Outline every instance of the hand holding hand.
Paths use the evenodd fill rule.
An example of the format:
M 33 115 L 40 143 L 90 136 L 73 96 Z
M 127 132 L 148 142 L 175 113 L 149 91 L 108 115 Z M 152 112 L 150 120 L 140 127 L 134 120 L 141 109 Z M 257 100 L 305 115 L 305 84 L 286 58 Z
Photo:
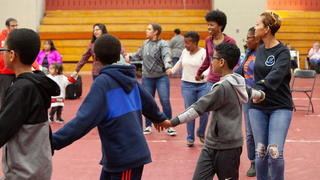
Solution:
M 262 102 L 265 98 L 265 93 L 263 91 L 259 90 L 259 91 L 261 94 L 259 98 L 258 98 L 251 99 L 254 101 L 252 102 L 256 104 Z
M 166 120 L 162 122 L 157 124 L 154 124 L 156 129 L 160 132 L 160 131 L 164 131 L 163 130 L 168 128 L 171 127 L 172 127 L 171 121 L 170 120 Z
M 196 81 L 200 81 L 204 79 L 204 75 L 196 75 L 195 78 Z
M 125 61 L 128 63 L 130 63 L 130 57 L 128 53 L 126 56 L 124 56 Z
M 173 73 L 172 69 L 167 69 L 166 72 L 167 75 L 172 75 Z
M 78 75 L 79 74 L 75 71 L 76 72 L 73 72 L 70 76 L 75 79 L 77 79 Z

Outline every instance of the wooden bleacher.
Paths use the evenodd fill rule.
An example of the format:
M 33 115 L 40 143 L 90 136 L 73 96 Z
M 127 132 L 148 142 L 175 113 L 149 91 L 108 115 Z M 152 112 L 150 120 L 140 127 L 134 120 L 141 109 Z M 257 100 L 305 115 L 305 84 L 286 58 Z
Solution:
M 305 62 L 308 51 L 312 47 L 313 43 L 320 40 L 320 12 L 316 11 L 275 11 L 282 17 L 283 21 L 282 25 L 279 31 L 275 37 L 284 43 L 290 43 L 292 47 L 299 51 L 300 55 L 300 67 L 305 69 Z
M 208 10 L 100 10 L 92 11 L 80 10 L 76 11 L 70 10 L 61 11 L 60 9 L 55 11 L 46 11 L 46 14 L 39 29 L 40 33 L 41 39 L 51 39 L 53 40 L 58 51 L 63 55 L 64 67 L 66 71 L 73 71 L 77 62 L 78 62 L 90 42 L 92 35 L 92 25 L 96 23 L 102 23 L 106 24 L 109 33 L 118 37 L 125 48 L 127 52 L 135 52 L 142 44 L 145 38 L 145 32 L 146 28 L 149 23 L 159 23 L 162 25 L 163 31 L 161 35 L 162 38 L 168 40 L 174 36 L 173 30 L 178 27 L 183 32 L 193 30 L 199 32 L 201 37 L 200 46 L 204 48 L 204 39 L 207 35 L 207 26 L 204 17 Z M 91 64 L 87 64 L 82 69 L 82 71 L 91 71 Z

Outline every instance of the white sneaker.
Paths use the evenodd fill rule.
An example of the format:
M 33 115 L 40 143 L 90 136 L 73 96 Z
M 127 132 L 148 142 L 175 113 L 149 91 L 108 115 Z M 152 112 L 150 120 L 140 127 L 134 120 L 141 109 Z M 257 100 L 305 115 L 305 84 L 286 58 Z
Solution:
M 152 129 L 151 126 L 150 126 L 146 127 L 146 128 L 143 132 L 143 134 L 147 135 L 152 133 Z
M 168 128 L 167 130 L 167 134 L 170 136 L 176 136 L 176 134 L 177 134 L 175 129 L 171 128 Z

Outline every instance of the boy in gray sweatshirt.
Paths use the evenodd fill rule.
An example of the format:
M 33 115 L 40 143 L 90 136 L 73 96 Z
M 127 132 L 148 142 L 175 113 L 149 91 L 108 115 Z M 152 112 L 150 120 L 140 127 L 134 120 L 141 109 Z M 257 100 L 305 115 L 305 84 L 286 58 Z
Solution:
M 211 56 L 212 64 L 212 70 L 222 76 L 219 82 L 213 85 L 210 92 L 201 98 L 182 113 L 170 121 L 168 119 L 159 125 L 162 127 L 173 127 L 192 120 L 206 112 L 211 112 L 211 121 L 205 139 L 205 144 L 198 160 L 196 168 L 194 173 L 193 180 L 214 179 L 212 178 L 216 173 L 219 179 L 230 179 L 235 180 L 239 178 L 239 173 L 240 157 L 242 150 L 243 141 L 242 132 L 242 110 L 241 105 L 247 102 L 249 98 L 255 99 L 258 102 L 264 100 L 264 93 L 253 89 L 246 88 L 245 79 L 239 74 L 233 73 L 233 69 L 238 62 L 240 54 L 239 48 L 235 45 L 227 43 L 223 43 L 216 46 L 216 51 L 213 58 Z

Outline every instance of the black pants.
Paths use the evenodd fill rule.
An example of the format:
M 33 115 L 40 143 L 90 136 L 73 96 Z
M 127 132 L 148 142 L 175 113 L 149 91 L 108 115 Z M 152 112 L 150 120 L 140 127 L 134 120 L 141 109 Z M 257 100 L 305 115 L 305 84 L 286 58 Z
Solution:
M 13 74 L 0 74 L 0 110 L 3 104 L 4 98 L 7 90 L 11 85 L 14 79 L 15 79 L 15 75 Z
M 63 106 L 55 106 L 57 107 L 52 107 L 49 116 L 50 114 L 50 119 L 51 117 L 53 121 L 54 118 L 55 112 L 56 114 L 57 119 L 55 120 L 62 120 L 61 117 L 62 112 L 63 108 Z
M 140 167 L 135 168 L 120 172 L 108 172 L 103 169 L 102 170 L 100 178 L 100 180 L 134 180 L 141 180 L 142 175 L 144 166 L 140 166 Z
M 203 147 L 202 151 L 198 160 L 196 168 L 194 173 L 193 180 L 212 180 L 215 174 L 217 174 L 219 180 L 223 180 L 227 179 L 234 180 L 238 180 L 239 178 L 239 174 L 240 156 L 242 152 L 242 147 L 232 149 L 220 150 L 212 149 L 207 147 Z

